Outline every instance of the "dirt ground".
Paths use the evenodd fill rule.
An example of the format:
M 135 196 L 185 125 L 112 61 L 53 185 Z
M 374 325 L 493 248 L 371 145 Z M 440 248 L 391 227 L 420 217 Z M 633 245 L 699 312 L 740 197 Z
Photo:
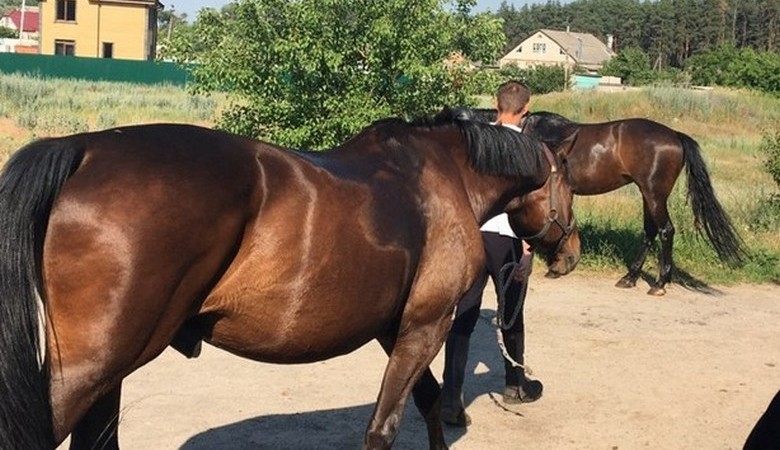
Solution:
M 640 282 L 636 289 L 623 290 L 613 287 L 614 280 L 575 273 L 557 281 L 535 276 L 526 303 L 527 361 L 545 387 L 544 396 L 536 403 L 504 407 L 500 402 L 503 368 L 490 321 L 495 311 L 493 288 L 487 287 L 483 315 L 472 341 L 472 350 L 465 395 L 473 424 L 468 430 L 446 429 L 446 438 L 452 449 L 740 449 L 752 427 L 780 386 L 780 285 L 712 287 L 705 293 L 671 285 L 665 298 L 646 296 L 647 284 Z M 120 439 L 123 449 L 358 449 L 378 391 L 387 357 L 374 342 L 349 355 L 310 365 L 281 366 L 251 362 L 207 346 L 199 359 L 188 360 L 171 350 L 129 377 L 124 384 Z M 424 425 L 410 401 L 394 449 L 424 449 L 427 443 Z M 444 357 L 441 352 L 431 367 L 439 378 Z

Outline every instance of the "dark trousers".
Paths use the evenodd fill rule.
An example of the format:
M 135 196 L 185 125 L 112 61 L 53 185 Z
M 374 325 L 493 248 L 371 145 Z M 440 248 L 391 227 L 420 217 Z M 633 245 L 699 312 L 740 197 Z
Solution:
M 466 345 L 453 345 L 449 352 L 450 358 L 445 358 L 445 364 L 451 367 L 445 367 L 444 383 L 446 388 L 448 375 L 465 370 L 465 362 L 468 350 L 467 342 L 475 327 L 480 315 L 483 291 L 489 277 L 493 280 L 496 292 L 500 292 L 501 287 L 498 282 L 500 270 L 509 262 L 519 262 L 522 255 L 522 242 L 518 239 L 489 232 L 482 232 L 486 256 L 486 267 L 472 287 L 459 302 L 447 345 L 454 341 L 466 342 Z M 510 329 L 502 331 L 507 351 L 512 358 L 523 365 L 524 343 L 524 321 L 522 305 L 526 291 L 524 284 L 528 283 L 532 268 L 530 257 L 524 267 L 518 267 L 523 273 L 518 277 L 507 276 L 503 322 L 509 324 L 515 312 L 517 315 Z M 521 386 L 525 378 L 524 370 L 513 366 L 505 359 L 505 386 Z M 463 380 L 463 373 L 455 373 L 455 380 Z M 523 278 L 522 282 L 516 278 Z

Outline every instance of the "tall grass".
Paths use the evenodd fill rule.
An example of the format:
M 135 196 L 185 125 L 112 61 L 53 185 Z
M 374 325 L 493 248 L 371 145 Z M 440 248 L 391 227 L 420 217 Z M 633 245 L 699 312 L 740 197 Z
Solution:
M 777 224 L 778 220 L 766 218 L 766 199 L 779 189 L 765 169 L 760 148 L 763 133 L 780 131 L 780 99 L 748 92 L 719 90 L 699 91 L 674 88 L 649 88 L 616 92 L 575 92 L 551 94 L 534 98 L 532 109 L 553 111 L 580 122 L 600 122 L 632 117 L 644 117 L 660 122 L 690 135 L 700 143 L 703 157 L 708 167 L 716 195 L 746 243 L 751 256 L 741 269 L 730 269 L 722 263 L 706 241 L 694 229 L 692 212 L 686 200 L 686 175 L 682 173 L 669 200 L 670 214 L 676 229 L 674 247 L 675 277 L 677 282 L 688 283 L 780 282 L 780 230 L 772 226 L 756 226 L 761 223 Z M 641 195 L 635 185 L 630 185 L 608 194 L 575 198 L 575 209 L 583 240 L 583 257 L 579 270 L 609 272 L 615 275 L 621 274 L 633 259 L 639 247 L 643 227 Z M 657 258 L 651 254 L 644 267 L 648 279 L 657 275 Z
M 0 74 L 0 158 L 0 164 L 13 151 L 25 143 L 37 137 L 67 134 L 108 128 L 120 125 L 154 122 L 180 122 L 207 125 L 212 123 L 222 100 L 220 96 L 208 97 L 191 95 L 181 88 L 174 86 L 151 86 L 138 84 L 47 79 L 18 75 Z

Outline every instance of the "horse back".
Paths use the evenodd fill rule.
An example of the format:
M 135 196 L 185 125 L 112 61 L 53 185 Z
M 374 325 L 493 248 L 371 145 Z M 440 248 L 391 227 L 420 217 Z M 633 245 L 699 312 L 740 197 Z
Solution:
M 635 181 L 641 187 L 648 186 L 650 180 L 660 168 L 668 170 L 672 184 L 682 168 L 682 148 L 677 133 L 669 127 L 652 120 L 637 118 L 594 124 L 579 124 L 571 144 L 559 147 L 559 153 L 567 166 L 571 185 L 575 193 L 582 195 L 594 195 L 608 192 Z

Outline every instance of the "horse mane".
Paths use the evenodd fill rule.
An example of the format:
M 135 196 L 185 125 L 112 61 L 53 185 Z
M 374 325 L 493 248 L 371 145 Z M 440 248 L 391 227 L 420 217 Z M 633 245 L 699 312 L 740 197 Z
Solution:
M 475 117 L 485 117 L 495 113 L 488 110 L 473 110 L 466 108 L 445 108 L 434 116 L 421 117 L 408 122 L 408 126 L 417 127 L 438 128 L 452 126 L 459 128 L 467 142 L 467 156 L 472 167 L 476 172 L 484 175 L 510 177 L 532 177 L 539 172 L 546 162 L 542 145 L 538 140 L 505 127 L 493 125 L 484 121 L 477 121 Z
M 524 128 L 529 134 L 540 140 L 552 148 L 556 148 L 564 141 L 569 138 L 578 130 L 580 125 L 561 115 L 556 113 L 545 111 L 531 113 L 525 118 Z

